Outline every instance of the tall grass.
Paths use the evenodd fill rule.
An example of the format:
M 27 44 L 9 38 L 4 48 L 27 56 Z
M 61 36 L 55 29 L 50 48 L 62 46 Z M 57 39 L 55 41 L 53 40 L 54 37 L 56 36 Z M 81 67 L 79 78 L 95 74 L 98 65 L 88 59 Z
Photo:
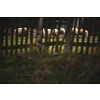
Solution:
M 100 85 L 100 55 L 96 56 L 90 56 L 78 55 L 63 53 L 64 54 L 59 54 L 59 53 L 55 55 L 49 54 L 45 49 L 45 51 L 39 54 L 38 54 L 34 52 L 28 52 L 25 54 L 18 54 L 14 56 L 7 56 L 0 54 L 0 62 L 1 60 L 0 67 L 0 83 L 5 84 L 5 83 L 18 84 L 56 84 L 76 84 L 80 83 L 84 84 L 99 83 Z

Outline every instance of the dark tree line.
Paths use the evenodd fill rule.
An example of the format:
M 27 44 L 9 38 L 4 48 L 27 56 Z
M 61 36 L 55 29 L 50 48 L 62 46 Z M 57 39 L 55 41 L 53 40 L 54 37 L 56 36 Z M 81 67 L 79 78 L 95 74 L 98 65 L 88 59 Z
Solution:
M 15 26 L 21 27 L 22 25 L 22 24 L 27 27 L 27 26 L 30 27 L 31 27 L 33 24 L 35 29 L 36 27 L 37 29 L 40 17 L 2 17 L 4 18 L 0 18 L 3 20 L 4 26 L 9 27 L 11 27 L 12 24 L 15 28 Z M 57 21 L 59 21 L 59 18 L 59 17 L 55 17 L 54 18 L 52 17 L 44 17 L 44 21 L 43 26 L 44 27 L 51 28 L 51 24 L 52 20 L 53 19 Z M 63 23 L 64 22 L 67 21 L 68 18 L 66 17 L 61 17 L 60 18 L 62 18 Z M 45 23 L 46 23 L 46 24 L 45 25 Z M 47 27 L 47 26 L 48 26 L 49 27 Z

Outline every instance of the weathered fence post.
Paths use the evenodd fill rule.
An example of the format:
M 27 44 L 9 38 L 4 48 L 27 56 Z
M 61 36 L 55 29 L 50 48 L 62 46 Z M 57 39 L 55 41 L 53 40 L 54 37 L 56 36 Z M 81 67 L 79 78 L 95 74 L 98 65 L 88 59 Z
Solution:
M 72 30 L 73 18 L 68 18 L 68 23 L 66 33 L 67 33 L 65 37 L 65 45 L 64 52 L 70 53 L 71 51 L 71 34 Z
M 43 23 L 43 19 L 45 18 L 41 17 L 40 16 L 38 27 L 38 29 L 36 41 L 36 52 L 40 52 L 41 50 L 42 44 L 41 43 L 42 33 Z

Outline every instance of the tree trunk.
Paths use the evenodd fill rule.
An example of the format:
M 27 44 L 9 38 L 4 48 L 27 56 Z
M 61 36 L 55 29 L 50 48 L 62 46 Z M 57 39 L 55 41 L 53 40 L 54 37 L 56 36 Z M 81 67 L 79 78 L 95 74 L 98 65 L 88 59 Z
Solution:
M 40 52 L 42 47 L 41 40 L 42 36 L 43 24 L 43 19 L 45 18 L 41 17 L 39 20 L 38 30 L 37 34 L 36 43 L 36 52 L 39 53 Z
M 67 33 L 65 37 L 65 47 L 64 52 L 70 53 L 71 49 L 71 34 L 72 30 L 73 18 L 68 18 L 68 23 L 67 27 L 66 32 Z

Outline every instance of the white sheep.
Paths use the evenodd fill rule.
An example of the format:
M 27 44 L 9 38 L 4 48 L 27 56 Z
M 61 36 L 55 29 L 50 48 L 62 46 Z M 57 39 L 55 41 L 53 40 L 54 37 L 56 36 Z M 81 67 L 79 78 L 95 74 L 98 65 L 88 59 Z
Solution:
M 51 29 L 47 29 L 48 35 L 49 37 L 51 33 Z
M 51 29 L 47 29 L 47 33 L 49 37 L 51 33 Z M 43 29 L 43 37 L 46 33 L 46 32 L 44 28 Z
M 58 35 L 58 29 L 53 29 L 52 31 L 52 35 L 53 33 L 56 37 Z M 65 29 L 64 28 L 60 28 L 60 34 L 59 32 L 60 36 L 61 34 L 65 34 Z
M 53 29 L 52 32 L 53 35 L 57 36 L 58 34 L 58 29 Z
M 85 36 L 88 37 L 88 32 L 89 31 L 85 30 Z M 83 29 L 80 29 L 80 33 L 82 34 L 83 33 Z
M 18 36 L 21 36 L 22 34 L 22 28 L 18 28 Z M 23 34 L 25 37 L 26 33 L 27 29 L 28 28 L 24 27 Z M 14 29 L 14 36 L 16 33 L 16 29 Z
M 76 27 L 75 29 L 75 33 L 77 36 L 78 32 L 78 29 Z M 85 36 L 88 37 L 88 32 L 89 31 L 85 30 Z M 80 29 L 80 30 L 79 34 L 83 34 L 83 29 Z M 74 32 L 74 28 L 72 28 L 72 34 Z
M 60 28 L 60 34 L 65 34 L 65 29 L 64 28 Z
M 22 28 L 18 28 L 18 36 L 21 36 L 22 34 Z M 23 35 L 26 35 L 27 28 L 25 27 L 24 26 Z M 10 34 L 11 36 L 11 33 L 12 29 L 10 27 L 7 32 L 9 36 Z M 14 35 L 16 35 L 16 29 L 14 29 L 13 32 Z
M 51 33 L 51 29 L 47 29 L 47 34 L 49 37 Z M 46 33 L 46 32 L 44 28 L 43 29 L 43 37 Z

